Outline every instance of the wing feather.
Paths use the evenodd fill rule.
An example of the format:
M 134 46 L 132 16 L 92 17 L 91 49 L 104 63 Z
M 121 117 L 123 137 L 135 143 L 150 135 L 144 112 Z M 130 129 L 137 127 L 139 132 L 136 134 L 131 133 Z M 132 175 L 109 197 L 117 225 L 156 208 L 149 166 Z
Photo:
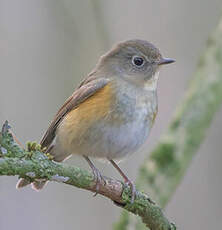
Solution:
M 102 78 L 97 79 L 93 78 L 91 78 L 91 79 L 83 81 L 74 93 L 67 99 L 63 105 L 59 110 L 55 116 L 48 129 L 42 138 L 41 142 L 40 143 L 43 148 L 45 147 L 47 148 L 50 146 L 54 139 L 56 134 L 56 130 L 58 126 L 66 114 L 77 107 L 80 104 L 86 100 L 91 96 L 104 87 L 109 81 L 108 79 Z

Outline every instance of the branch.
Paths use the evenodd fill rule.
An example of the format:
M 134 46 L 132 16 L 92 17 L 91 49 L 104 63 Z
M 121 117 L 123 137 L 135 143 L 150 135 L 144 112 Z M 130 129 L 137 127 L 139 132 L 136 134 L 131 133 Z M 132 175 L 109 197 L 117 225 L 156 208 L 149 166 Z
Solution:
M 201 57 L 192 81 L 183 101 L 178 107 L 170 125 L 168 130 L 159 142 L 157 146 L 152 152 L 149 158 L 146 159 L 140 168 L 136 186 L 141 190 L 147 191 L 151 197 L 157 201 L 157 203 L 164 207 L 172 196 L 176 188 L 182 179 L 187 169 L 191 162 L 192 158 L 197 151 L 206 136 L 208 128 L 214 117 L 222 102 L 222 17 L 220 23 L 213 34 L 208 40 L 206 49 Z M 128 213 L 124 213 L 121 217 L 120 221 L 115 225 L 115 230 L 126 230 L 129 223 L 136 223 L 135 230 L 146 229 L 144 226 L 135 221 L 133 217 L 129 217 Z
M 35 143 L 28 143 L 27 150 L 25 150 L 16 144 L 13 137 L 9 131 L 8 123 L 6 122 L 3 126 L 2 131 L 0 134 L 0 175 L 14 176 L 17 175 L 22 178 L 26 178 L 31 182 L 35 180 L 48 179 L 46 180 L 60 182 L 71 185 L 94 192 L 95 192 L 96 182 L 92 173 L 76 167 L 54 162 L 55 161 L 50 160 L 50 155 L 42 153 L 39 145 Z M 147 195 L 138 191 L 137 196 L 133 204 L 131 204 L 130 192 L 130 188 L 126 185 L 119 181 L 105 177 L 105 182 L 100 183 L 99 189 L 98 193 L 112 200 L 117 205 L 128 211 L 140 216 L 145 224 L 151 229 L 156 230 L 163 230 L 176 229 L 174 225 L 169 223 L 169 222 L 163 214 L 160 208 L 152 201 L 151 201 Z

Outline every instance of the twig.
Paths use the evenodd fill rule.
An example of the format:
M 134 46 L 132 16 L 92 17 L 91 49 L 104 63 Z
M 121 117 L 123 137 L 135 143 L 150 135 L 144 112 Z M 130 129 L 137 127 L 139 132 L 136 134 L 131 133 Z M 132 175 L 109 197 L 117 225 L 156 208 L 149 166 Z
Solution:
M 96 182 L 92 173 L 79 168 L 61 163 L 57 163 L 49 159 L 47 155 L 41 152 L 41 147 L 35 143 L 29 143 L 26 151 L 16 144 L 11 134 L 8 130 L 8 123 L 6 122 L 3 126 L 2 132 L 0 134 L 0 175 L 4 175 L 13 176 L 17 175 L 22 178 L 25 178 L 31 181 L 45 179 L 52 181 L 60 182 L 71 185 L 94 192 L 95 192 Z M 151 229 L 156 230 L 165 230 L 176 229 L 174 225 L 169 222 L 163 214 L 160 208 L 145 194 L 138 191 L 137 196 L 133 204 L 131 204 L 130 189 L 126 185 L 119 181 L 105 177 L 105 182 L 100 183 L 99 189 L 98 193 L 114 201 L 114 203 L 128 211 L 140 216 L 145 224 Z

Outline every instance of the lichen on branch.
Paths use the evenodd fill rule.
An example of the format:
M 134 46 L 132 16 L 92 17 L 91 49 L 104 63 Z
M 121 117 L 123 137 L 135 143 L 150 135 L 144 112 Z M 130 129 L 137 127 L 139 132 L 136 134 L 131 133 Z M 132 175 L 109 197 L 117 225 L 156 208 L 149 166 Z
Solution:
M 96 181 L 92 173 L 74 166 L 70 166 L 63 163 L 58 163 L 53 161 L 50 155 L 46 154 L 41 151 L 41 146 L 32 142 L 28 143 L 26 150 L 17 145 L 12 135 L 9 130 L 8 122 L 5 123 L 0 134 L 0 175 L 14 176 L 17 175 L 30 181 L 46 179 L 50 181 L 54 181 L 67 184 L 94 192 L 96 192 Z M 146 226 L 153 230 L 172 230 L 177 228 L 167 220 L 162 211 L 147 195 L 141 192 L 137 191 L 137 195 L 134 203 L 131 203 L 131 192 L 129 187 L 125 184 L 121 182 L 104 176 L 105 182 L 101 181 L 97 193 L 102 195 L 112 200 L 116 204 L 124 209 L 141 217 Z

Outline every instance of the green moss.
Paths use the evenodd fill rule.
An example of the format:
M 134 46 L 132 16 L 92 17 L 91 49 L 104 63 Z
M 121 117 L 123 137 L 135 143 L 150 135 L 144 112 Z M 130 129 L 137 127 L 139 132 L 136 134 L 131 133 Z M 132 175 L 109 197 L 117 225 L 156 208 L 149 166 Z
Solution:
M 26 143 L 26 147 L 27 151 L 41 151 L 41 145 L 36 142 L 32 142 L 30 141 Z
M 157 148 L 153 151 L 151 156 L 151 160 L 155 161 L 155 162 L 160 169 L 165 169 L 163 168 L 169 167 L 170 164 L 175 161 L 175 155 L 174 157 L 175 151 L 175 145 L 172 143 L 161 143 L 161 144 L 157 146 Z

